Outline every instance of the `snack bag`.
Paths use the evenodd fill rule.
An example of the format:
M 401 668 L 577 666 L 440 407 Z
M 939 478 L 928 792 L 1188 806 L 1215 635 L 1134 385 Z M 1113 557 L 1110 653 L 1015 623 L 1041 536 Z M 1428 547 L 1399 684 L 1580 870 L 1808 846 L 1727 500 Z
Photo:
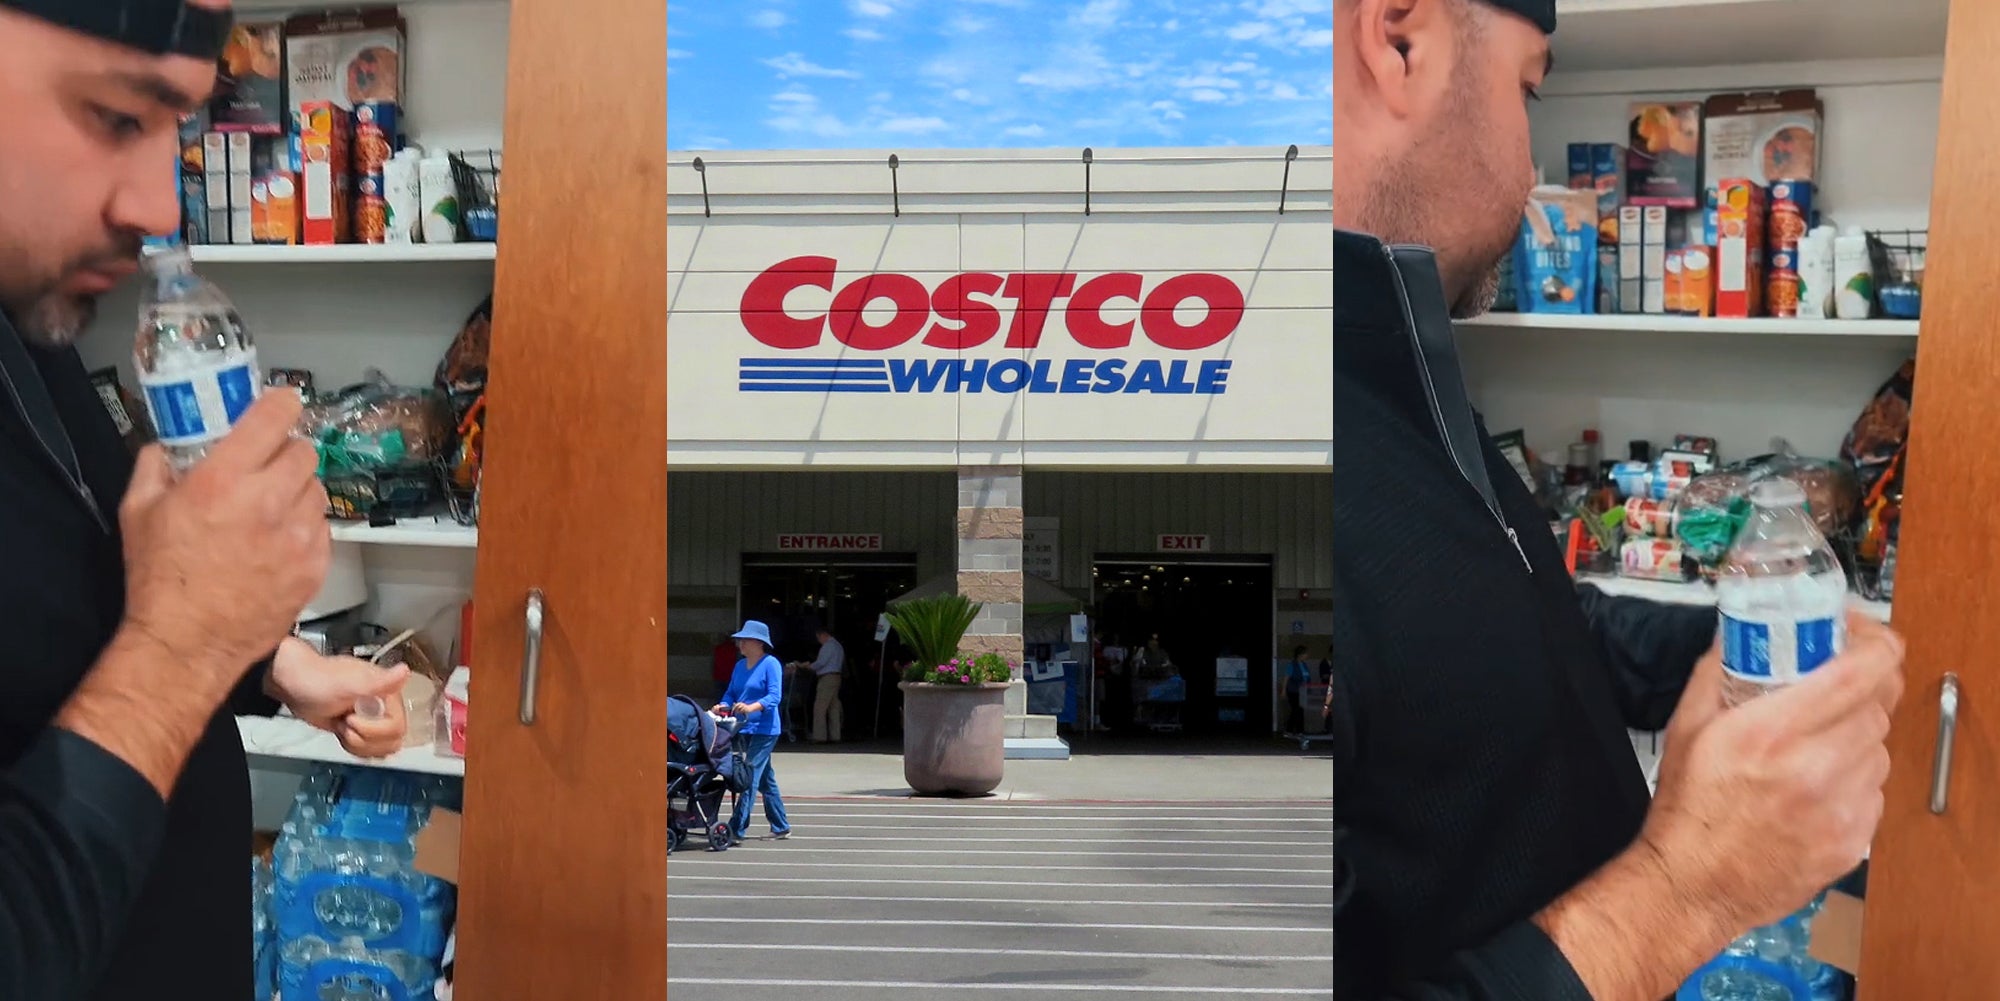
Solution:
M 1598 206 L 1596 192 L 1555 186 L 1539 186 L 1530 193 L 1514 254 L 1513 266 L 1516 306 L 1521 312 L 1585 314 L 1595 312 L 1597 274 Z

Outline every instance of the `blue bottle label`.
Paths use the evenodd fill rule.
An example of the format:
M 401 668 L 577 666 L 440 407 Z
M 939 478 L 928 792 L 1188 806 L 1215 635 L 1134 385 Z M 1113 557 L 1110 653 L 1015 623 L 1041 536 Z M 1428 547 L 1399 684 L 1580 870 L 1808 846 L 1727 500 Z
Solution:
M 1722 620 L 1723 665 L 1729 673 L 1763 682 L 1778 683 L 1798 680 L 1828 661 L 1838 652 L 1838 620 L 1829 617 L 1774 624 L 1738 619 L 1724 614 Z
M 221 439 L 257 397 L 259 389 L 254 351 L 244 360 L 192 372 L 177 372 L 165 377 L 144 377 L 140 380 L 159 439 L 167 446 L 193 446 Z

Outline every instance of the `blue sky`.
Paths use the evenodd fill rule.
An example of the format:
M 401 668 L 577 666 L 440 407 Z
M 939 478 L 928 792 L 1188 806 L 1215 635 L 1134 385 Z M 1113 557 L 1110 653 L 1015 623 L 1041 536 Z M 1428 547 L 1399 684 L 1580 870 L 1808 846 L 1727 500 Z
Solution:
M 677 150 L 711 149 L 1097 147 L 1324 144 L 1331 143 L 1331 1 L 1327 0 L 749 0 L 745 2 L 672 1 L 669 8 L 669 148 Z

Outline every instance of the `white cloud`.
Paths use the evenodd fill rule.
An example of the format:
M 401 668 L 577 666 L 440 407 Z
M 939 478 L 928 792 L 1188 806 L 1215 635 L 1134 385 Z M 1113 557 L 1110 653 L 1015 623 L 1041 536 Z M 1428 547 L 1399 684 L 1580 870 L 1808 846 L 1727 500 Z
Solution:
M 1329 7 L 1325 0 L 1261 0 L 1261 2 L 1246 4 L 1245 7 L 1260 17 L 1274 19 L 1311 16 L 1328 12 Z
M 1271 96 L 1276 99 L 1283 100 L 1294 100 L 1300 98 L 1300 94 L 1295 87 L 1288 83 L 1281 82 L 1274 85 L 1271 89 Z
M 1160 112 L 1162 119 L 1169 121 L 1185 120 L 1186 114 L 1181 111 L 1177 102 L 1169 100 L 1159 100 L 1152 103 L 1148 106 L 1149 110 Z
M 759 11 L 750 17 L 750 23 L 755 27 L 763 29 L 774 29 L 784 26 L 790 19 L 781 11 L 767 9 Z
M 893 134 L 920 134 L 938 131 L 949 127 L 947 122 L 935 116 L 918 117 L 910 116 L 902 116 L 888 119 L 879 126 L 880 131 Z
M 1210 103 L 1222 102 L 1228 99 L 1228 95 L 1223 91 L 1211 88 L 1201 88 L 1192 91 L 1188 94 L 1189 98 L 1197 102 Z
M 667 51 L 667 57 L 670 62 L 677 59 L 681 59 L 692 58 L 693 53 L 687 50 L 669 48 Z
M 1161 25 L 1162 30 L 1170 32 L 1178 31 L 1180 26 L 1179 22 L 1177 18 L 1171 18 Z
M 880 18 L 887 17 L 896 12 L 893 5 L 883 0 L 850 0 L 849 6 L 852 11 L 859 16 Z
M 1084 6 L 1072 12 L 1069 19 L 1072 24 L 1085 27 L 1102 28 L 1110 28 L 1116 25 L 1117 18 L 1125 6 L 1125 0 L 1090 0 Z
M 849 28 L 843 30 L 842 34 L 857 41 L 881 41 L 884 36 L 875 30 L 866 28 Z
M 964 88 L 957 88 L 952 91 L 950 96 L 955 100 L 963 102 L 969 102 L 973 100 L 974 96 L 972 92 Z
M 1228 74 L 1260 73 L 1264 70 L 1255 62 L 1244 60 L 1240 60 L 1220 67 L 1217 72 Z
M 1182 78 L 1176 81 L 1175 86 L 1181 89 L 1192 89 L 1196 88 L 1209 89 L 1225 88 L 1230 89 L 1240 88 L 1240 82 L 1229 78 L 1206 74 Z
M 1258 40 L 1275 35 L 1278 29 L 1270 23 L 1262 22 L 1244 22 L 1231 27 L 1225 30 L 1225 35 L 1233 40 L 1242 41 Z
M 1320 29 L 1304 30 L 1296 32 L 1291 36 L 1291 41 L 1294 46 L 1301 48 L 1332 48 L 1333 32 L 1330 27 Z
M 956 35 L 970 35 L 982 33 L 992 26 L 992 22 L 985 19 L 961 14 L 950 19 L 945 26 L 946 33 Z
M 859 73 L 849 70 L 824 67 L 811 62 L 796 52 L 789 52 L 781 56 L 760 61 L 778 71 L 781 76 L 790 77 L 823 77 L 852 79 L 860 77 Z
M 1033 138 L 1038 138 L 1045 135 L 1046 131 L 1042 126 L 1035 124 L 1010 127 L 1004 130 L 1004 134 L 1012 137 Z

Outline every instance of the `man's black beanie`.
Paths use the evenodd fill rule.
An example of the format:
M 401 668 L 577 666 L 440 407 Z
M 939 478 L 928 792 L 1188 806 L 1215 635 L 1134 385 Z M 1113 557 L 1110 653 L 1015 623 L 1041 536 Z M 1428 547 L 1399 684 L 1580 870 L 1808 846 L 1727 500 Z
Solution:
M 1541 28 L 1544 33 L 1553 34 L 1556 29 L 1556 0 L 1484 0 L 1490 5 L 1527 19 Z

